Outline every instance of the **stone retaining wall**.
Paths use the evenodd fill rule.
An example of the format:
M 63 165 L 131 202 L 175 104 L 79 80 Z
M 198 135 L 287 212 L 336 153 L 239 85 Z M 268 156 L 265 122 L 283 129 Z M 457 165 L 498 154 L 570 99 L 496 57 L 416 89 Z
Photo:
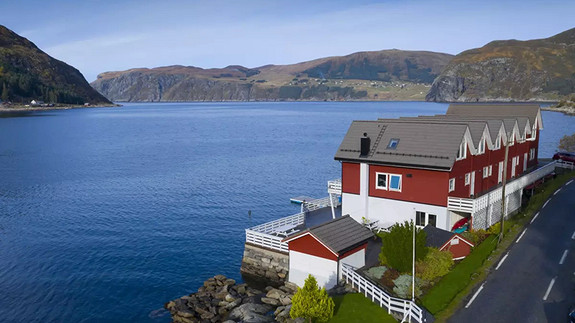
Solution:
M 288 254 L 245 243 L 245 246 L 241 269 L 242 273 L 252 276 L 261 277 L 269 281 L 280 283 L 285 282 L 289 269 L 289 258 Z

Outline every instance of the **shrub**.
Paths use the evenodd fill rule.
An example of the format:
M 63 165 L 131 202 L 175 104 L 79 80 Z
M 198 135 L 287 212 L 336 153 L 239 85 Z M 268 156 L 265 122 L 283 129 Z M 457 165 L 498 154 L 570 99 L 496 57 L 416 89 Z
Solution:
M 475 230 L 463 232 L 461 235 L 465 238 L 469 240 L 475 245 L 476 245 L 482 242 L 487 237 L 488 233 L 486 230 L 480 229 L 479 230 Z
M 326 322 L 333 317 L 334 309 L 334 302 L 327 294 L 325 288 L 319 289 L 315 277 L 310 274 L 305 281 L 303 288 L 298 288 L 298 291 L 294 295 L 292 299 L 292 306 L 290 311 L 290 315 L 293 319 L 300 317 L 304 318 L 310 321 L 315 320 L 319 322 Z
M 394 282 L 395 287 L 393 289 L 394 293 L 398 296 L 405 299 L 411 298 L 412 292 L 412 275 L 402 275 L 397 278 Z M 422 293 L 421 288 L 423 282 L 418 278 L 416 276 L 415 283 L 415 293 L 416 297 L 420 297 Z
M 497 222 L 497 223 L 488 228 L 487 232 L 490 234 L 492 234 L 496 235 L 500 234 L 501 226 L 500 227 L 500 222 Z
M 382 235 L 382 248 L 380 258 L 380 262 L 383 257 L 386 261 L 385 264 L 402 272 L 410 272 L 412 267 L 413 230 L 414 226 L 413 224 L 407 221 L 402 224 L 396 224 L 391 228 L 389 233 Z M 420 229 L 416 229 L 416 242 L 415 246 L 416 252 L 416 260 L 424 259 L 427 253 L 426 242 L 426 233 Z
M 427 248 L 429 249 L 425 259 L 416 263 L 416 276 L 426 281 L 431 281 L 439 277 L 446 275 L 449 271 L 453 264 L 452 254 L 448 251 L 441 251 L 436 248 Z

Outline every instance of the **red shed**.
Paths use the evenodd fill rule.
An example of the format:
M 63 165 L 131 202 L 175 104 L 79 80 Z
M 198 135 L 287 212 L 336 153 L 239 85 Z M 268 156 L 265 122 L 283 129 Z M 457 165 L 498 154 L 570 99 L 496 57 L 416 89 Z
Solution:
M 328 289 L 336 285 L 341 276 L 341 264 L 345 263 L 358 268 L 365 266 L 365 252 L 368 240 L 373 237 L 373 233 L 348 215 L 347 215 L 309 229 L 284 239 L 289 245 L 289 281 L 294 283 L 301 287 L 310 273 L 315 277 L 319 286 Z
M 450 251 L 454 260 L 464 259 L 470 252 L 472 247 L 474 247 L 473 243 L 468 240 L 459 234 L 441 229 L 429 225 L 423 228 L 427 235 L 426 240 L 426 246 L 437 248 L 442 251 Z

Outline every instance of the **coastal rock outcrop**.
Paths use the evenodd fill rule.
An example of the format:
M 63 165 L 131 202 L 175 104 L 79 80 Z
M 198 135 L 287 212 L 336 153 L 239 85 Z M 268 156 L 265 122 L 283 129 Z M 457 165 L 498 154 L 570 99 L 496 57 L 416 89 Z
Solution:
M 53 58 L 38 48 L 35 44 L 0 24 L 0 101 L 17 103 L 24 102 L 28 103 L 32 100 L 43 101 L 47 103 L 82 104 L 86 103 L 112 105 L 108 100 L 92 88 L 77 69 L 63 62 Z
M 297 290 L 297 286 L 288 282 L 277 288 L 267 286 L 264 292 L 250 287 L 246 284 L 236 284 L 236 281 L 220 274 L 206 280 L 196 292 L 166 303 L 165 307 L 170 313 L 174 322 L 184 323 L 199 322 L 274 322 L 304 322 L 300 319 L 291 319 L 289 314 L 293 295 Z
M 575 92 L 575 66 L 572 62 L 575 58 L 575 28 L 549 38 L 524 41 L 513 40 L 499 41 L 494 41 L 480 48 L 465 51 L 455 56 L 434 81 L 431 88 L 426 96 L 426 101 L 447 102 L 510 101 L 554 101 L 559 98 L 563 98 Z

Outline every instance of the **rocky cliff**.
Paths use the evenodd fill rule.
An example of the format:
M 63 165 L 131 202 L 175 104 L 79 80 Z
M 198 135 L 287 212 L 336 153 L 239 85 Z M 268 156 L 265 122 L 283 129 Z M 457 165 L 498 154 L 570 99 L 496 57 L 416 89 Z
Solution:
M 268 65 L 252 69 L 236 65 L 223 68 L 205 69 L 189 66 L 170 66 L 151 69 L 141 68 L 118 72 L 104 72 L 90 85 L 111 100 L 129 102 L 184 101 L 245 101 L 304 100 L 354 100 L 377 99 L 398 99 L 387 92 L 403 90 L 406 99 L 418 99 L 412 96 L 424 89 L 425 93 L 433 80 L 452 57 L 451 55 L 431 52 L 416 52 L 393 50 L 373 52 L 363 52 L 341 57 L 331 57 L 290 65 Z
M 112 104 L 108 100 L 92 88 L 77 69 L 51 57 L 42 51 L 31 42 L 5 27 L 0 25 L 0 99 L 5 102 L 10 101 L 17 103 L 28 103 L 32 100 L 38 100 L 53 103 L 82 104 L 88 102 L 94 104 Z
M 436 79 L 426 97 L 428 101 L 464 102 L 469 101 L 524 101 L 533 100 L 537 101 L 556 100 L 575 92 L 575 28 L 549 38 L 525 41 L 509 40 L 492 42 L 480 48 L 465 51 L 455 56 Z

